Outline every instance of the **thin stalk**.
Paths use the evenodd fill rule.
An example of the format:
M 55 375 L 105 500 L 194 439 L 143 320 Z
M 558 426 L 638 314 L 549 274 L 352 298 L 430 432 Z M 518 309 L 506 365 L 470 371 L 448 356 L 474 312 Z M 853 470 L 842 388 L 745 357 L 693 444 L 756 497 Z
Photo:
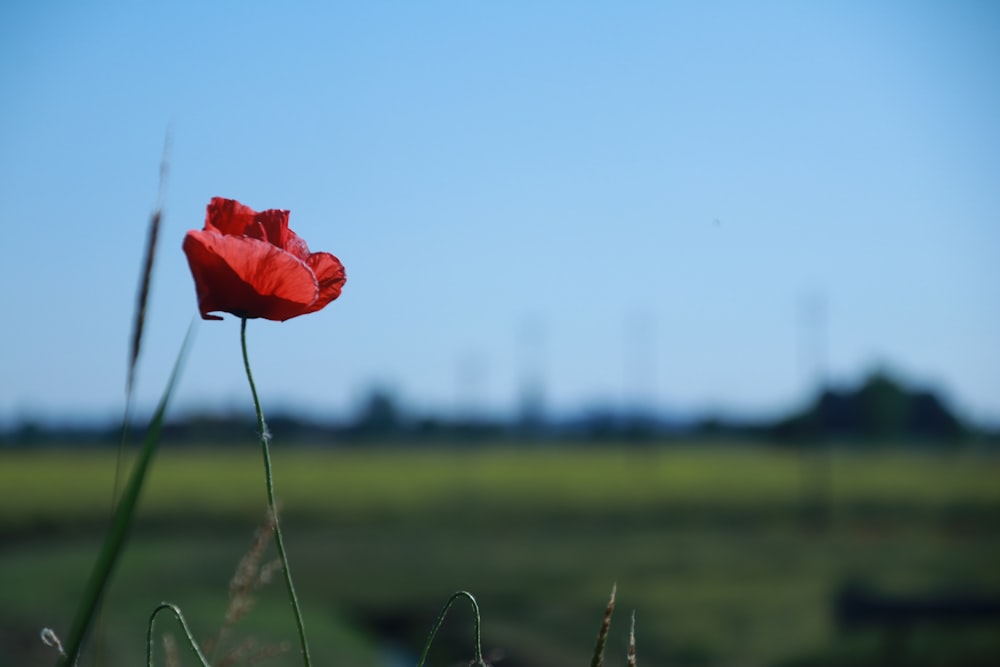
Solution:
M 304 663 L 306 667 L 311 667 L 311 660 L 302 616 L 286 554 L 276 506 L 269 448 L 270 435 L 267 429 L 251 370 L 248 356 L 246 340 L 246 318 L 241 319 L 241 344 L 244 364 L 255 408 L 265 471 L 266 487 L 269 510 L 273 518 L 275 542 L 281 563 L 285 581 L 296 623 Z
M 174 616 L 181 626 L 188 644 L 198 659 L 202 667 L 211 667 L 209 662 L 197 644 L 185 619 L 179 608 L 175 605 L 167 602 L 162 602 L 151 614 L 148 622 L 146 648 L 147 646 L 146 659 L 146 667 L 153 667 L 153 637 L 155 620 L 157 616 L 161 611 L 168 610 L 172 612 Z
M 431 646 L 441 625 L 450 608 L 458 598 L 463 597 L 468 599 L 473 609 L 474 614 L 475 656 L 473 662 L 469 664 L 481 667 L 487 666 L 482 654 L 481 641 L 481 617 L 478 604 L 474 596 L 466 591 L 456 591 L 447 601 L 440 612 L 433 626 L 427 639 L 420 658 L 417 667 L 423 667 L 425 663 Z
M 609 632 L 612 617 L 615 605 L 615 601 L 617 584 L 615 583 L 612 588 L 610 598 L 607 604 L 592 658 L 591 667 L 603 667 L 604 663 L 604 653 L 606 642 Z

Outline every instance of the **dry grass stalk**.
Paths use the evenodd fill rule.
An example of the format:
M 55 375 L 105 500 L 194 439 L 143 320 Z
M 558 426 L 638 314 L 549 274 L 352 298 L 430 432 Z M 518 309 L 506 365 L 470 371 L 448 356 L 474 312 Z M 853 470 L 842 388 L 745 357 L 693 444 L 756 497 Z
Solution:
M 591 667 L 603 667 L 604 657 L 604 650 L 610 627 L 615 601 L 616 589 L 617 585 L 614 583 L 605 612 L 595 647 Z
M 162 205 L 169 162 L 169 151 L 171 140 L 169 129 L 164 144 L 160 167 L 158 197 L 157 205 L 150 219 L 147 235 L 147 241 L 139 287 L 137 294 L 137 299 L 130 351 L 126 391 L 127 400 L 131 397 L 138 358 L 141 350 L 141 344 L 151 282 L 152 271 L 156 254 L 157 242 L 162 215 Z
M 249 550 L 240 560 L 229 585 L 229 598 L 230 602 L 225 617 L 227 623 L 235 623 L 251 609 L 253 605 L 252 593 L 264 579 L 269 579 L 269 573 L 274 569 L 271 563 L 261 567 L 261 561 L 274 533 L 274 517 L 269 513 L 266 521 L 256 532 L 254 540 Z
M 171 633 L 165 633 L 162 638 L 166 663 L 167 667 L 181 667 L 176 641 L 174 637 Z
M 141 348 L 141 343 L 151 281 L 152 269 L 154 264 L 156 245 L 162 213 L 158 208 L 151 216 L 147 237 L 147 242 L 142 274 L 140 279 L 130 351 L 126 391 L 128 396 L 131 395 L 134 382 L 136 368 Z
M 631 617 L 631 621 L 627 654 L 627 667 L 637 667 L 636 654 L 635 629 L 635 611 L 633 610 Z
M 289 651 L 289 645 L 286 641 L 279 645 L 258 646 L 255 640 L 248 638 L 239 645 L 231 650 L 217 663 L 215 667 L 228 667 L 240 663 L 248 665 L 253 665 Z
M 250 547 L 240 560 L 229 583 L 228 603 L 223 622 L 215 641 L 206 646 L 206 652 L 210 653 L 214 663 L 214 655 L 230 636 L 234 625 L 240 621 L 254 606 L 253 592 L 270 581 L 275 571 L 281 569 L 280 561 L 276 559 L 262 565 L 262 561 L 274 534 L 275 521 L 273 516 L 269 511 L 265 521 L 255 532 L 254 539 Z M 225 655 L 218 665 L 231 664 L 237 660 L 244 660 L 252 647 L 245 642 Z

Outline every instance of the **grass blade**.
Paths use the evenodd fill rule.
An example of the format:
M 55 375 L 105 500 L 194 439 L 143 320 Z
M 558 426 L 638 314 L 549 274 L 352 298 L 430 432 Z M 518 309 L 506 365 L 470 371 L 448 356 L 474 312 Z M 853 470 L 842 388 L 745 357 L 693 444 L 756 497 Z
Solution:
M 194 329 L 193 322 L 184 339 L 168 382 L 155 413 L 150 422 L 139 457 L 135 463 L 121 499 L 116 508 L 112 523 L 89 579 L 65 647 L 65 653 L 57 664 L 68 666 L 75 665 L 83 643 L 106 591 L 114 567 L 123 548 L 138 502 L 148 469 L 158 446 L 167 407 L 181 372 Z
M 119 499 L 124 451 L 128 436 L 129 425 L 131 417 L 131 406 L 137 366 L 139 357 L 151 283 L 152 270 L 156 253 L 157 243 L 162 216 L 162 205 L 169 160 L 170 132 L 168 128 L 161 159 L 156 209 L 151 215 L 147 233 L 147 240 L 138 289 L 127 371 L 125 402 L 118 446 L 112 491 L 111 520 L 114 521 L 114 513 Z M 100 615 L 97 622 L 97 634 L 102 633 L 103 619 Z M 98 653 L 97 664 L 101 663 Z
M 118 501 L 123 452 L 127 438 L 129 422 L 131 415 L 131 404 L 139 356 L 141 351 L 144 327 L 160 225 L 162 219 L 163 199 L 169 163 L 169 152 L 171 141 L 171 135 L 168 129 L 161 158 L 157 202 L 147 230 L 147 239 L 137 295 L 130 346 L 126 382 L 125 404 L 112 493 L 112 513 Z

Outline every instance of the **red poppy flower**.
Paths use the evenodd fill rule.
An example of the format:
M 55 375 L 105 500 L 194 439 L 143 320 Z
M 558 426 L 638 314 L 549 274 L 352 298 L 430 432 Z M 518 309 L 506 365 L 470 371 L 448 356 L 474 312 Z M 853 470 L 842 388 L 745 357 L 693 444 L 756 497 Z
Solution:
M 261 318 L 280 321 L 319 310 L 338 297 L 346 280 L 344 267 L 336 257 L 326 252 L 311 253 L 304 241 L 288 228 L 289 211 L 277 210 L 255 211 L 237 201 L 215 197 L 208 206 L 204 230 L 189 230 L 182 244 L 195 282 L 200 313 L 203 319 L 223 319 L 209 313 L 227 312 L 242 318 Z

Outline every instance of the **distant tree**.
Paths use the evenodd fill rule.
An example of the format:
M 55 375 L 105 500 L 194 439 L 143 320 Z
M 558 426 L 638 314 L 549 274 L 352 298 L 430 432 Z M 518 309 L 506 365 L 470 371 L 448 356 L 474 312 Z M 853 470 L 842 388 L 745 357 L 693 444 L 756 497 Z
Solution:
M 381 388 L 376 388 L 371 393 L 362 409 L 351 430 L 361 436 L 383 437 L 396 434 L 401 430 L 402 420 L 400 411 L 394 398 L 390 392 Z
M 908 427 L 909 431 L 923 438 L 956 440 L 967 435 L 967 429 L 962 423 L 943 403 L 934 393 L 924 391 L 913 394 L 908 415 Z
M 860 431 L 862 435 L 879 440 L 887 440 L 903 436 L 906 430 L 910 396 L 899 384 L 880 371 L 876 371 L 867 379 L 854 396 L 860 410 Z
M 962 437 L 966 431 L 960 420 L 949 410 L 938 396 L 929 390 L 915 390 L 909 389 L 883 371 L 875 371 L 854 391 L 824 390 L 808 408 L 777 420 L 767 429 L 772 436 L 781 440 L 808 442 L 827 438 L 886 441 L 892 440 L 954 441 Z

